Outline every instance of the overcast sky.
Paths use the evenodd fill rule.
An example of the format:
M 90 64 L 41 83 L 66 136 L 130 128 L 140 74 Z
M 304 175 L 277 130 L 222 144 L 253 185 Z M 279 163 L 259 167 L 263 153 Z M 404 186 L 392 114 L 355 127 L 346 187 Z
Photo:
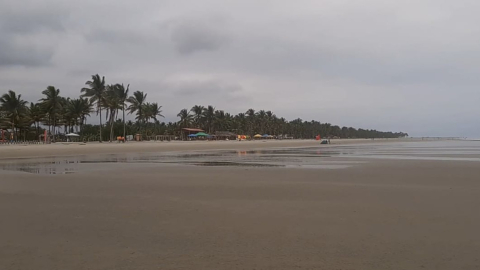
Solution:
M 37 101 L 47 85 L 54 85 L 66 96 L 77 97 L 86 80 L 96 73 L 106 77 L 107 83 L 128 83 L 133 91 L 140 90 L 148 93 L 148 100 L 163 105 L 166 121 L 177 121 L 176 114 L 183 108 L 191 108 L 194 104 L 211 105 L 231 113 L 244 112 L 249 108 L 270 110 L 290 120 L 299 117 L 305 120 L 313 119 L 334 124 L 390 131 L 404 131 L 416 136 L 480 136 L 480 1 L 476 0 L 304 0 L 237 0 L 171 0 L 101 0 L 62 1 L 58 0 L 0 0 L 0 94 L 12 89 L 30 101 Z

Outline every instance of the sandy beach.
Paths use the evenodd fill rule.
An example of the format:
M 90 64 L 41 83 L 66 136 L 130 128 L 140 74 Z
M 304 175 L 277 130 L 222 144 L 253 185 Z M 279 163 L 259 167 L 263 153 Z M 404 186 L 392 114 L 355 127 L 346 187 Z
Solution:
M 243 162 L 268 162 L 273 159 L 282 164 L 348 164 L 338 169 L 302 169 L 294 167 L 270 167 L 200 166 L 116 163 L 95 165 L 96 171 L 83 170 L 70 174 L 47 175 L 0 169 L 0 269 L 18 270 L 89 269 L 480 269 L 480 240 L 478 206 L 480 202 L 480 185 L 479 146 L 468 144 L 393 143 L 389 144 L 360 142 L 321 148 L 313 141 L 280 142 L 170 143 L 143 143 L 118 146 L 114 144 L 11 146 L 0 147 L 3 160 L 41 156 L 81 155 L 136 152 L 162 152 L 222 149 L 243 149 L 224 156 L 195 156 L 195 160 L 232 160 L 243 157 Z M 247 152 L 242 150 L 281 147 L 318 147 L 306 152 Z M 77 165 L 81 169 L 91 165 L 86 163 Z M 444 161 L 438 157 L 450 157 Z
M 188 142 L 182 141 L 177 141 L 163 142 L 159 141 L 129 142 L 124 144 L 104 142 L 102 143 L 95 142 L 83 143 L 66 143 L 62 142 L 49 144 L 33 144 L 29 145 L 25 144 L 0 145 L 0 159 L 40 157 L 74 155 L 101 154 L 135 153 L 140 152 L 160 152 L 183 151 L 188 151 L 236 149 L 256 149 L 286 147 L 305 147 L 318 146 L 320 142 L 313 140 L 261 140 L 257 141 L 192 141 Z M 370 143 L 412 141 L 419 141 L 416 139 L 379 139 L 375 140 L 367 139 L 340 139 L 331 141 L 331 145 L 361 144 Z

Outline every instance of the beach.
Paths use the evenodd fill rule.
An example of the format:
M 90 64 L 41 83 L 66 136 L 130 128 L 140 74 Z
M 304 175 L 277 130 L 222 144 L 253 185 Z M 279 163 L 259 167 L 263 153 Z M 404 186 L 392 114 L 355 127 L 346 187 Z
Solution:
M 0 145 L 0 159 L 36 157 L 61 156 L 68 155 L 103 154 L 133 153 L 146 152 L 194 151 L 209 150 L 240 149 L 253 149 L 283 147 L 301 147 L 318 146 L 320 142 L 313 140 L 260 140 L 256 141 L 162 141 L 127 142 L 126 144 L 115 142 L 105 142 L 101 143 L 95 142 L 90 142 L 86 143 L 76 142 L 69 143 L 63 142 L 48 144 L 24 144 Z M 367 139 L 333 139 L 330 143 L 343 145 L 348 144 L 377 143 L 382 142 L 417 141 L 419 139 L 379 139 L 375 140 Z
M 323 146 L 314 141 L 235 142 L 152 142 L 124 144 L 102 143 L 14 146 L 0 147 L 1 164 L 9 164 L 0 171 L 0 269 L 33 269 L 40 270 L 63 269 L 480 269 L 480 240 L 478 206 L 480 202 L 480 142 L 423 142 L 354 140 Z

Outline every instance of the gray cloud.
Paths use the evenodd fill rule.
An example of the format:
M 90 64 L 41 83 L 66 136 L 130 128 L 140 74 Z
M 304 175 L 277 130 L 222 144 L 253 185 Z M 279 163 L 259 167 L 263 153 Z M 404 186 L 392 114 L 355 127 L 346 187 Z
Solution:
M 14 6 L 9 6 L 0 10 L 0 31 L 9 33 L 20 34 L 27 34 L 42 31 L 64 31 L 65 29 L 63 25 L 64 20 L 66 20 L 68 16 L 68 11 L 57 7 L 39 6 L 35 4 L 31 5 L 27 2 L 20 6 L 20 3 L 13 4 L 13 1 L 7 1 L 11 3 L 5 4 L 0 3 L 0 5 L 16 5 Z
M 93 30 L 84 36 L 88 42 L 101 42 L 113 44 L 117 46 L 122 45 L 129 44 L 145 44 L 145 43 L 153 40 L 151 36 L 145 35 L 133 30 L 118 29 L 110 30 L 98 28 L 94 29 Z
M 144 0 L 134 1 L 118 0 L 67 2 L 60 0 L 34 0 L 14 1 L 0 0 L 0 89 L 14 89 L 30 100 L 38 100 L 41 89 L 52 84 L 61 89 L 64 95 L 75 96 L 91 74 L 105 75 L 109 83 L 130 83 L 131 89 L 148 92 L 149 99 L 160 102 L 169 121 L 174 121 L 179 110 L 197 104 L 210 105 L 234 113 L 251 108 L 272 110 L 278 115 L 288 118 L 316 119 L 323 122 L 383 130 L 402 130 L 414 135 L 480 136 L 480 126 L 474 124 L 480 114 L 478 86 L 480 82 L 480 28 L 474 26 L 479 24 L 480 2 L 467 0 L 457 1 L 440 0 L 406 1 L 366 0 L 360 3 L 348 0 L 326 1 L 303 0 L 293 6 L 290 1 L 231 1 L 226 6 L 222 0 L 188 1 Z
M 227 36 L 220 28 L 205 24 L 205 22 L 193 21 L 189 21 L 187 20 L 173 25 L 172 28 L 171 39 L 174 44 L 177 51 L 182 54 L 190 54 L 199 51 L 215 51 L 228 44 L 229 40 Z
M 53 49 L 36 47 L 35 45 L 29 44 L 25 44 L 16 42 L 9 40 L 0 40 L 0 66 L 12 66 L 16 65 L 25 66 L 39 66 L 48 64 L 53 54 Z
M 176 82 L 172 84 L 172 90 L 175 94 L 187 96 L 192 96 L 217 95 L 221 95 L 232 96 L 242 91 L 242 87 L 237 84 L 226 84 L 219 81 L 214 81 L 210 80 L 206 81 L 192 80 L 194 81 L 182 81 Z
M 55 8 L 50 8 L 32 3 L 24 3 L 22 4 L 9 1 L 5 4 L 0 2 L 0 34 L 1 38 L 0 42 L 0 66 L 28 66 L 26 67 L 49 65 L 55 49 L 58 33 L 64 32 L 63 22 L 66 18 L 68 11 Z

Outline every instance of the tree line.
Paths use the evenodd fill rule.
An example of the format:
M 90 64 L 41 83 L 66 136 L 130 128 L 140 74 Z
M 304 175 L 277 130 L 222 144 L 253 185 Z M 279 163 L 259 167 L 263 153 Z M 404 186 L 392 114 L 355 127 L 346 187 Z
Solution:
M 238 134 L 248 135 L 252 136 L 256 134 L 281 135 L 286 135 L 295 138 L 313 138 L 318 135 L 325 137 L 352 138 L 396 138 L 408 136 L 408 134 L 401 132 L 384 132 L 373 130 L 357 129 L 350 127 L 341 127 L 327 123 L 321 123 L 317 121 L 305 121 L 299 118 L 289 121 L 282 117 L 278 117 L 271 111 L 249 109 L 244 113 L 240 113 L 233 115 L 222 110 L 217 110 L 212 106 L 203 106 L 195 105 L 190 110 L 186 109 L 182 109 L 177 116 L 181 119 L 178 123 L 179 128 L 189 127 L 193 126 L 198 127 L 212 134 L 216 131 L 232 131 Z
M 22 99 L 22 95 L 10 90 L 0 97 L 0 129 L 9 130 L 12 134 L 13 140 L 35 140 L 47 129 L 54 142 L 58 134 L 75 132 L 81 135 L 82 139 L 95 140 L 115 140 L 115 136 L 140 133 L 147 137 L 157 135 L 173 135 L 180 136 L 182 128 L 193 127 L 202 129 L 213 135 L 216 131 L 230 131 L 234 133 L 252 136 L 256 134 L 282 135 L 296 138 L 312 138 L 317 135 L 344 138 L 397 138 L 409 135 L 402 132 L 384 132 L 373 130 L 356 129 L 351 127 L 342 127 L 316 121 L 304 121 L 300 118 L 290 121 L 282 117 L 278 117 L 271 111 L 249 109 L 236 115 L 217 109 L 211 105 L 207 106 L 196 105 L 189 109 L 182 109 L 177 115 L 180 121 L 167 123 L 159 121 L 162 116 L 162 107 L 155 102 L 147 102 L 147 94 L 141 91 L 135 91 L 130 95 L 130 86 L 118 83 L 112 84 L 106 84 L 105 79 L 97 74 L 92 76 L 81 90 L 78 98 L 61 97 L 60 89 L 49 85 L 42 93 L 42 98 L 36 102 L 28 102 Z M 99 125 L 87 124 L 87 119 L 95 113 L 99 118 Z M 135 114 L 135 121 L 125 121 L 126 114 Z

